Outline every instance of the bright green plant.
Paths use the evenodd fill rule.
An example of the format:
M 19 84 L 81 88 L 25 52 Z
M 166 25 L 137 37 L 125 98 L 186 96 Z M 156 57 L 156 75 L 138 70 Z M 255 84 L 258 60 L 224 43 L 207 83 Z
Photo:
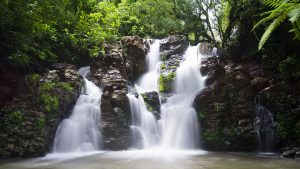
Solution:
M 166 92 L 170 91 L 172 86 L 172 82 L 173 82 L 176 76 L 176 73 L 175 72 L 171 72 L 165 75 L 161 74 L 159 77 L 159 91 L 162 92 Z
M 266 29 L 260 40 L 258 49 L 261 49 L 274 31 L 281 23 L 287 19 L 290 21 L 293 26 L 293 29 L 289 32 L 293 32 L 298 40 L 300 40 L 300 28 L 299 30 L 300 24 L 300 1 L 298 0 L 262 0 L 263 4 L 272 8 L 274 8 L 273 9 L 262 14 L 264 16 L 266 16 L 257 23 L 253 28 L 253 30 L 257 28 L 259 26 L 263 24 L 270 23 L 268 27 Z

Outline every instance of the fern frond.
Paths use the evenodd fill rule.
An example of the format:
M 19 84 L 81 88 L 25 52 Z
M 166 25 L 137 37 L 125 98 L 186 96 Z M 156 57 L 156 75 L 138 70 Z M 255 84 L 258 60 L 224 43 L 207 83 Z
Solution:
M 262 3 L 270 7 L 275 8 L 276 8 L 286 1 L 287 0 L 265 0 L 261 1 L 264 2 Z
M 276 18 L 281 15 L 282 15 L 283 12 L 278 10 L 279 9 L 276 9 L 263 13 L 263 15 L 265 14 L 269 14 L 268 16 L 262 19 L 257 23 L 255 24 L 251 31 L 252 31 L 262 24 L 267 23 L 267 22 L 272 20 Z
M 259 49 L 261 49 L 265 43 L 269 38 L 272 32 L 287 18 L 287 14 L 285 13 L 284 13 L 278 17 L 268 26 L 261 39 L 259 43 Z
M 291 11 L 289 14 L 290 19 L 289 20 L 293 23 L 297 21 L 299 18 L 300 20 L 300 2 L 298 5 L 294 6 L 294 9 L 292 10 Z

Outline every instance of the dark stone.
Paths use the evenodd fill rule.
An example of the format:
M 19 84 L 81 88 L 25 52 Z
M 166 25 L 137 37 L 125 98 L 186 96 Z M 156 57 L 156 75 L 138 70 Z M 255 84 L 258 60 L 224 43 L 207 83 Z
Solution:
M 167 60 L 173 55 L 183 55 L 186 50 L 189 44 L 185 36 L 179 35 L 171 35 L 166 38 L 162 39 L 160 43 L 162 45 L 160 46 L 161 56 L 162 60 Z
M 124 58 L 126 62 L 126 68 L 129 79 L 129 80 L 133 82 L 134 80 L 138 79 L 138 77 L 144 73 L 145 65 L 145 58 L 148 50 L 144 44 L 144 40 L 141 38 L 137 36 L 126 36 L 121 39 L 121 40 L 123 47 L 124 54 Z
M 155 115 L 156 119 L 160 119 L 160 102 L 158 93 L 154 91 L 150 92 L 148 92 L 141 94 L 144 100 L 148 110 L 149 111 L 153 113 Z
M 123 37 L 122 42 L 105 43 L 105 53 L 92 61 L 91 66 L 91 78 L 97 85 L 101 86 L 103 93 L 101 100 L 101 106 L 102 114 L 101 129 L 104 149 L 111 150 L 123 150 L 129 148 L 130 136 L 130 131 L 129 127 L 130 123 L 130 113 L 128 109 L 128 100 L 126 95 L 128 92 L 128 80 L 132 76 L 128 70 L 127 65 L 133 70 L 136 68 L 130 63 L 138 64 L 143 61 L 144 62 L 145 53 L 142 39 L 135 37 Z M 137 49 L 136 53 L 133 52 Z
M 282 156 L 288 158 L 295 158 L 296 154 L 297 151 L 294 149 L 290 150 L 287 150 L 282 153 Z
M 258 92 L 262 90 L 268 86 L 269 84 L 269 79 L 261 77 L 255 77 L 255 78 L 251 80 L 251 85 L 254 89 L 257 93 Z

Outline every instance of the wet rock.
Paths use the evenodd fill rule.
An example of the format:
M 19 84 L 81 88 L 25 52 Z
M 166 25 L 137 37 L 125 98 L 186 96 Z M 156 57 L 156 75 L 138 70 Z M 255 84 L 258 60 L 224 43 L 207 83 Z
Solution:
M 160 93 L 169 93 L 172 91 L 173 85 L 176 75 L 176 71 L 179 65 L 181 60 L 183 59 L 183 55 L 186 50 L 188 46 L 188 43 L 185 37 L 180 35 L 173 35 L 161 40 L 161 44 L 160 48 L 161 52 L 161 57 L 163 61 L 160 68 L 159 85 L 159 89 Z
M 128 92 L 128 80 L 130 73 L 128 74 L 126 67 L 126 62 L 129 59 L 137 59 L 132 61 L 136 64 L 138 64 L 137 60 L 138 61 L 143 60 L 144 56 L 140 56 L 143 54 L 142 50 L 137 49 L 139 47 L 143 47 L 141 43 L 143 43 L 140 38 L 136 37 L 126 37 L 122 39 L 122 43 L 120 42 L 105 43 L 105 53 L 98 58 L 93 60 L 91 66 L 91 73 L 90 77 L 96 84 L 102 88 L 103 93 L 101 100 L 102 119 L 101 124 L 101 129 L 103 141 L 103 148 L 110 150 L 121 150 L 129 148 L 129 140 L 130 132 L 129 128 L 130 120 L 130 113 L 128 109 L 128 100 L 126 96 Z M 136 48 L 138 53 L 133 53 Z M 129 66 L 134 70 L 134 65 Z M 124 56 L 127 51 L 126 57 Z
M 268 86 L 269 84 L 269 79 L 261 77 L 254 77 L 256 78 L 252 79 L 250 83 L 251 83 L 251 85 L 254 89 L 254 90 L 258 92 L 262 90 Z
M 296 154 L 297 151 L 294 149 L 290 150 L 287 150 L 282 153 L 282 156 L 288 158 L 295 158 Z
M 206 82 L 207 88 L 197 95 L 194 101 L 194 106 L 198 113 L 200 121 L 202 134 L 202 142 L 203 148 L 210 150 L 219 150 L 242 151 L 252 150 L 257 147 L 256 134 L 252 120 L 253 116 L 253 91 L 250 85 L 250 79 L 248 69 L 243 65 L 237 64 L 230 62 L 224 63 L 219 61 L 217 57 L 209 57 L 202 60 L 201 73 L 208 76 Z
M 183 56 L 181 55 L 173 55 L 167 60 L 163 61 L 160 68 L 159 85 L 159 89 L 161 93 L 167 93 L 171 92 L 176 75 L 176 71 L 178 66 L 179 66 L 180 62 L 183 58 Z
M 143 39 L 138 37 L 139 36 L 126 36 L 121 39 L 121 41 L 123 46 L 124 54 L 124 58 L 126 61 L 126 68 L 128 76 L 130 81 L 136 80 L 140 75 L 144 73 L 145 67 L 145 58 L 147 53 L 147 49 L 145 45 L 144 46 L 144 41 Z
M 171 35 L 166 38 L 162 39 L 160 43 L 162 45 L 160 46 L 161 56 L 162 60 L 167 60 L 173 55 L 183 55 L 186 50 L 189 44 L 185 36 L 179 35 Z
M 144 100 L 148 110 L 149 111 L 153 113 L 155 115 L 156 119 L 160 119 L 160 102 L 158 93 L 154 91 L 150 92 L 148 92 L 141 94 Z

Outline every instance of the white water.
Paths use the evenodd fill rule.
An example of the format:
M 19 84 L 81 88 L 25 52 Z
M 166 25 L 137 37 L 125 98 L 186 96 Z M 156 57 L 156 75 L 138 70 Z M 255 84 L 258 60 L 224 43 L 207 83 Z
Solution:
M 190 46 L 187 50 L 184 56 L 184 61 L 182 61 L 176 72 L 175 87 L 175 91 L 172 97 L 168 98 L 167 102 L 161 106 L 161 118 L 157 122 L 152 113 L 147 110 L 144 102 L 141 96 L 137 98 L 133 95 L 127 94 L 130 102 L 133 124 L 131 127 L 134 138 L 134 147 L 148 149 L 162 149 L 166 150 L 175 149 L 195 149 L 199 148 L 199 135 L 200 135 L 198 119 L 196 112 L 192 106 L 195 95 L 204 88 L 205 77 L 202 77 L 199 70 L 202 56 L 198 51 L 198 46 Z M 157 83 L 159 75 L 158 71 L 159 59 L 159 43 L 156 42 L 150 46 L 150 51 L 146 61 L 146 65 L 149 66 L 146 73 L 138 82 L 137 88 L 139 93 L 147 91 L 158 91 L 158 85 Z M 156 76 L 149 76 L 152 72 Z M 149 86 L 144 84 L 151 84 L 151 89 Z
M 85 78 L 89 71 L 89 67 L 84 67 L 79 70 L 79 73 L 84 77 L 85 85 L 85 89 L 83 94 L 81 94 L 77 101 L 72 113 L 70 117 L 62 122 L 57 129 L 54 144 L 53 153 L 70 152 L 75 152 L 92 151 L 99 150 L 101 143 L 101 135 L 98 124 L 99 124 L 101 116 L 100 105 L 101 96 L 102 92 L 95 84 Z
M 159 75 L 160 59 L 160 40 L 155 40 L 153 44 L 150 45 L 150 50 L 146 57 L 146 63 L 145 68 L 146 66 L 146 72 L 138 81 L 136 86 L 135 86 L 139 93 L 140 92 L 141 93 L 149 91 L 158 91 L 158 79 Z
M 138 99 L 134 95 L 128 94 L 129 102 L 130 102 L 131 114 L 132 119 L 131 132 L 133 136 L 133 148 L 149 148 L 157 144 L 159 139 L 158 124 L 153 114 L 147 110 L 143 99 L 141 95 L 140 94 Z

